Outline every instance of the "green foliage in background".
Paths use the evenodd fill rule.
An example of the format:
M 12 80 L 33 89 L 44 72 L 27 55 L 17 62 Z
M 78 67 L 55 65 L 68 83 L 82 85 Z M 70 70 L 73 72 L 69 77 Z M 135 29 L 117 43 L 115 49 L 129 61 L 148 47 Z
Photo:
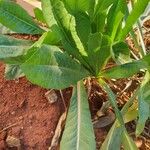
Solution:
M 149 94 L 150 80 L 149 76 L 150 62 L 150 55 L 148 54 L 139 60 L 135 60 L 130 56 L 131 52 L 128 46 L 125 42 L 125 39 L 132 30 L 133 26 L 144 11 L 150 0 L 137 0 L 134 5 L 133 9 L 130 14 L 125 0 L 42 0 L 42 10 L 36 8 L 34 11 L 37 20 L 47 24 L 46 28 L 40 27 L 24 9 L 15 3 L 7 0 L 0 0 L 0 30 L 2 25 L 5 26 L 5 32 L 0 32 L 0 60 L 5 62 L 7 65 L 5 75 L 7 79 L 14 79 L 24 75 L 33 83 L 48 89 L 63 89 L 73 85 L 73 92 L 66 122 L 65 128 L 60 145 L 60 150 L 95 150 L 96 148 L 95 138 L 88 103 L 88 97 L 82 81 L 90 77 L 95 78 L 102 88 L 107 92 L 109 101 L 114 109 L 116 116 L 116 120 L 109 132 L 101 148 L 103 150 L 119 150 L 121 145 L 127 150 L 132 149 L 138 149 L 128 134 L 124 124 L 137 118 L 137 113 L 139 118 L 137 122 L 136 134 L 140 135 L 144 128 L 146 120 L 150 117 L 150 98 Z M 143 82 L 121 111 L 117 107 L 115 95 L 105 81 L 107 79 L 118 79 L 131 77 L 142 70 L 145 74 Z M 10 31 L 21 34 L 41 35 L 40 36 L 39 40 L 35 42 L 31 41 L 19 40 L 7 35 L 3 35 Z M 137 96 L 138 98 L 138 108 L 133 109 L 134 115 L 130 117 L 130 107 Z M 105 70 L 107 64 L 110 59 L 112 59 L 116 62 L 116 66 Z

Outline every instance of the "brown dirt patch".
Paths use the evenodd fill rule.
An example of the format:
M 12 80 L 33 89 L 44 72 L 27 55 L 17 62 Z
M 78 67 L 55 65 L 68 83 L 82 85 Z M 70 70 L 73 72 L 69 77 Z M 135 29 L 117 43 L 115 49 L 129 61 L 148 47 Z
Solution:
M 44 150 L 48 149 L 49 146 L 52 138 L 54 134 L 55 129 L 60 116 L 64 110 L 63 104 L 59 94 L 60 93 L 56 91 L 59 97 L 57 102 L 53 104 L 49 104 L 47 100 L 44 95 L 47 90 L 31 84 L 24 78 L 22 78 L 16 81 L 7 81 L 3 78 L 4 70 L 4 66 L 1 62 L 0 64 L 0 133 L 0 150 L 5 149 L 6 149 L 6 147 L 5 140 L 8 135 L 13 136 L 21 140 L 22 149 L 29 150 L 39 150 L 43 149 Z M 70 97 L 70 92 L 67 91 L 69 90 L 65 90 L 65 100 L 68 101 Z M 11 127 L 6 130 L 2 132 L 1 131 L 2 130 L 7 127 L 12 125 L 12 127 Z

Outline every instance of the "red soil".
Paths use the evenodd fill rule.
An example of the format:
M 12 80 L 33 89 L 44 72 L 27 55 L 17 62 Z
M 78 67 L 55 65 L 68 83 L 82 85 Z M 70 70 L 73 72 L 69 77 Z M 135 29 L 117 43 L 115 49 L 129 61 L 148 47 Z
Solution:
M 5 140 L 6 139 L 8 135 L 20 139 L 22 147 L 21 149 L 30 150 L 44 150 L 48 149 L 60 116 L 64 110 L 63 104 L 59 94 L 57 91 L 57 94 L 59 98 L 57 102 L 53 104 L 49 104 L 48 100 L 46 99 L 44 95 L 47 90 L 31 84 L 24 78 L 22 78 L 17 81 L 7 81 L 3 78 L 4 76 L 4 66 L 1 62 L 0 65 L 0 150 L 5 149 L 6 149 L 6 145 Z M 65 97 L 66 101 L 69 99 L 70 95 L 70 90 L 69 93 L 66 89 L 65 93 Z M 4 131 L 1 131 L 5 128 L 10 126 L 12 125 L 13 126 Z

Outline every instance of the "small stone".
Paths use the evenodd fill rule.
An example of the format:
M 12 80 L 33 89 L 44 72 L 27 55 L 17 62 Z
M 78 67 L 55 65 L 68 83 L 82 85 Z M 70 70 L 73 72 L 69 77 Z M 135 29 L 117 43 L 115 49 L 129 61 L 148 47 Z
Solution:
M 140 140 L 136 140 L 135 143 L 138 148 L 142 148 L 141 147 L 143 143 L 143 141 L 139 139 Z
M 25 128 L 23 126 L 19 129 L 23 130 Z
M 54 135 L 54 131 L 50 131 L 52 132 L 49 134 Z
M 7 146 L 10 147 L 17 147 L 19 149 L 21 146 L 20 140 L 17 138 L 12 136 L 8 136 L 6 139 Z
M 15 111 L 13 111 L 12 110 L 11 115 L 14 115 L 15 113 Z
M 15 83 L 19 83 L 19 79 L 17 79 L 16 78 Z
M 23 118 L 23 116 L 21 116 L 17 119 L 22 120 Z
M 46 99 L 48 100 L 50 104 L 52 104 L 56 102 L 58 98 L 58 97 L 55 91 L 54 90 L 49 90 L 51 91 L 47 91 L 45 94 Z
M 31 107 L 35 107 L 35 104 L 31 104 Z

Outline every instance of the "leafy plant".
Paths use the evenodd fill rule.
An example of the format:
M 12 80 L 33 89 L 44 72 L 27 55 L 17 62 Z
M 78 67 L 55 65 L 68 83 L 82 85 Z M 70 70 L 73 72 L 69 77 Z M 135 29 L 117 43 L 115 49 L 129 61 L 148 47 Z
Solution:
M 68 150 L 72 149 L 77 150 L 95 150 L 96 148 L 92 123 L 88 103 L 87 93 L 83 84 L 83 80 L 90 77 L 95 78 L 102 88 L 107 92 L 110 102 L 116 113 L 116 121 L 110 131 L 101 149 L 107 150 L 120 149 L 121 143 L 125 149 L 137 149 L 136 146 L 128 134 L 125 127 L 125 122 L 127 122 L 137 118 L 137 109 L 132 110 L 134 115 L 130 116 L 130 107 L 137 94 L 136 92 L 131 99 L 124 107 L 121 113 L 117 106 L 115 95 L 105 81 L 105 79 L 113 79 L 126 78 L 138 73 L 142 68 L 146 73 L 146 81 L 144 80 L 140 88 L 140 92 L 138 94 L 139 100 L 139 108 L 138 110 L 139 118 L 136 131 L 138 135 L 142 132 L 145 122 L 148 118 L 150 109 L 149 102 L 149 92 L 147 87 L 149 87 L 149 77 L 147 77 L 150 66 L 150 55 L 146 55 L 142 59 L 134 60 L 130 56 L 130 51 L 127 44 L 124 41 L 127 35 L 128 35 L 136 21 L 144 11 L 150 0 L 137 0 L 133 9 L 130 15 L 128 9 L 126 1 L 122 0 L 42 0 L 42 11 L 38 9 L 34 9 L 37 19 L 47 24 L 46 28 L 39 27 L 37 23 L 35 23 L 25 10 L 15 3 L 7 0 L 0 0 L 0 23 L 14 32 L 34 35 L 35 34 L 41 35 L 40 39 L 35 42 L 20 40 L 4 35 L 0 35 L 0 60 L 10 65 L 9 66 L 6 77 L 12 79 L 21 75 L 22 73 L 33 83 L 46 88 L 62 89 L 70 86 L 74 87 L 65 127 L 60 146 L 60 150 Z M 105 67 L 111 57 L 116 62 L 116 66 L 105 70 Z

